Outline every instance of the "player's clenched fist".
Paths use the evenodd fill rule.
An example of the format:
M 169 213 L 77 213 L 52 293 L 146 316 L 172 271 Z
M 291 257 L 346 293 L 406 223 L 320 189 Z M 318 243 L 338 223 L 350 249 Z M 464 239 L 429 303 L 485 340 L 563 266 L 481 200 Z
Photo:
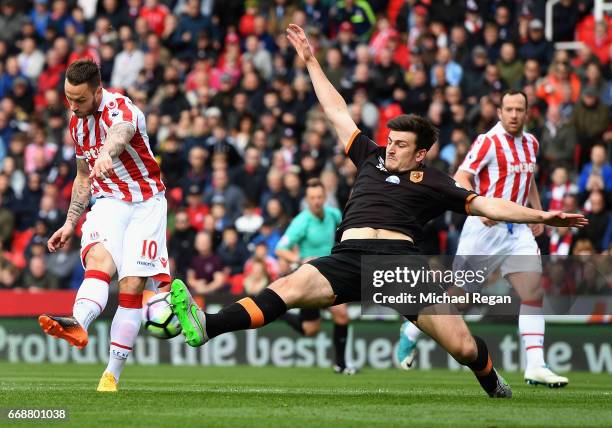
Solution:
M 97 158 L 89 176 L 90 179 L 96 177 L 94 178 L 104 179 L 110 176 L 113 172 L 113 162 L 111 156 L 105 152 L 101 152 Z
M 51 236 L 48 241 L 48 249 L 50 252 L 54 252 L 58 249 L 63 247 L 66 243 L 72 236 L 74 233 L 74 228 L 70 223 L 66 223 Z

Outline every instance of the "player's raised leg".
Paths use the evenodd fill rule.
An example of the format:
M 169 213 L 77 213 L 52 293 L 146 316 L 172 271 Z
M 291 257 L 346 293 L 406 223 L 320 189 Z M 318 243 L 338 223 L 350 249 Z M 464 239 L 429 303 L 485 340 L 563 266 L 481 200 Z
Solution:
M 95 243 L 86 250 L 84 265 L 86 269 L 83 282 L 79 288 L 74 304 L 72 317 L 61 317 L 44 314 L 39 317 L 38 321 L 44 332 L 54 337 L 66 340 L 70 344 L 81 349 L 88 344 L 88 327 L 100 314 L 104 309 L 107 303 L 109 291 L 109 283 L 116 270 L 113 260 L 109 252 L 99 243 Z
M 327 279 L 321 275 L 317 269 L 306 263 L 293 273 L 274 282 L 256 296 L 244 298 L 232 304 L 225 307 L 215 314 L 205 313 L 199 308 L 191 296 L 185 284 L 180 280 L 174 280 L 172 284 L 171 299 L 173 310 L 179 319 L 188 344 L 192 346 L 201 346 L 213 337 L 227 332 L 261 327 L 277 319 L 289 309 L 294 307 L 317 308 L 327 307 L 333 304 L 336 297 Z
M 427 308 L 419 314 L 416 324 L 420 329 L 431 337 L 461 364 L 470 368 L 485 391 L 491 398 L 511 398 L 512 392 L 510 387 L 494 368 L 486 343 L 480 337 L 472 336 L 467 326 L 460 315 L 442 315 L 449 312 L 448 306 L 436 305 Z
M 509 281 L 522 299 L 519 315 L 519 329 L 526 358 L 526 369 L 523 377 L 527 383 L 533 385 L 546 385 L 552 388 L 565 387 L 569 381 L 567 377 L 557 375 L 547 365 L 544 358 L 544 347 L 545 321 L 542 308 L 543 291 L 541 285 L 541 276 L 539 272 L 516 272 L 506 275 Z
M 117 391 L 117 386 L 122 371 L 132 350 L 140 328 L 141 322 L 142 300 L 143 291 L 145 286 L 146 278 L 136 277 L 127 277 L 120 280 L 119 285 L 119 305 L 112 321 L 110 336 L 111 341 L 110 346 L 109 361 L 100 381 L 97 390 L 100 392 L 113 392 Z

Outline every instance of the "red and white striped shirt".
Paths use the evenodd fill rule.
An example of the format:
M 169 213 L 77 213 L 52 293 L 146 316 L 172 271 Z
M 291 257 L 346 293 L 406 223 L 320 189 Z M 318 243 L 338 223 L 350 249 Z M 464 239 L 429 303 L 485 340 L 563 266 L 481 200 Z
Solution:
M 105 143 L 106 135 L 112 125 L 125 122 L 130 123 L 135 127 L 136 132 L 124 151 L 117 158 L 113 159 L 114 173 L 109 177 L 102 180 L 96 177 L 91 180 L 91 189 L 94 197 L 111 197 L 131 202 L 145 201 L 154 195 L 165 190 L 165 186 L 161 180 L 160 168 L 155 159 L 149 145 L 144 114 L 130 99 L 120 94 L 112 93 L 103 89 L 102 100 L 97 112 L 84 118 L 79 118 L 73 114 L 70 120 L 69 131 L 75 143 L 77 159 L 86 159 L 91 172 L 100 150 Z
M 520 136 L 514 137 L 505 131 L 502 125 L 499 121 L 492 129 L 485 134 L 479 135 L 469 151 L 459 169 L 474 174 L 475 191 L 480 195 L 488 197 L 502 198 L 523 205 L 527 204 L 531 181 L 535 170 L 539 144 L 536 138 L 531 134 L 525 132 Z

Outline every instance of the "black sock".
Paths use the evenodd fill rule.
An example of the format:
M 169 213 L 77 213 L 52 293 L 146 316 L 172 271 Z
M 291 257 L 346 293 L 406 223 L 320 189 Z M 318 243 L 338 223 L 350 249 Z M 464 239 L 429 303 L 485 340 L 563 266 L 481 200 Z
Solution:
M 347 339 L 348 333 L 348 325 L 334 324 L 333 341 L 335 349 L 336 363 L 339 367 L 346 368 L 346 363 L 345 356 Z
M 482 387 L 487 393 L 494 391 L 497 386 L 497 376 L 493 367 L 486 343 L 479 337 L 473 336 L 477 346 L 478 355 L 477 355 L 476 360 L 470 363 L 466 364 L 474 373 Z
M 289 326 L 297 332 L 302 335 L 304 335 L 304 331 L 303 329 L 301 316 L 299 314 L 285 313 L 278 318 L 281 319 L 286 322 Z
M 209 337 L 212 338 L 223 333 L 251 328 L 258 328 L 273 321 L 287 311 L 287 307 L 283 300 L 273 291 L 269 289 L 264 289 L 261 293 L 252 298 L 244 298 L 224 308 L 216 314 L 206 314 L 206 331 Z

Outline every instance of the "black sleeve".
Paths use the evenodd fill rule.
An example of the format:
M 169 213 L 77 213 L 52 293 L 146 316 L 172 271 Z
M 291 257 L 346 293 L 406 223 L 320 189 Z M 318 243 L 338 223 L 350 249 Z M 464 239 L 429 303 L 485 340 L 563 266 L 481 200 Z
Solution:
M 359 130 L 357 130 L 351 137 L 349 141 L 345 147 L 345 151 L 358 169 L 365 160 L 371 155 L 376 152 L 379 146 Z
M 478 195 L 475 191 L 468 190 L 460 186 L 453 178 L 438 170 L 431 169 L 429 170 L 435 173 L 431 174 L 433 178 L 432 184 L 434 187 L 440 198 L 441 206 L 445 210 L 450 210 L 462 214 L 471 215 L 469 208 L 469 203 Z

